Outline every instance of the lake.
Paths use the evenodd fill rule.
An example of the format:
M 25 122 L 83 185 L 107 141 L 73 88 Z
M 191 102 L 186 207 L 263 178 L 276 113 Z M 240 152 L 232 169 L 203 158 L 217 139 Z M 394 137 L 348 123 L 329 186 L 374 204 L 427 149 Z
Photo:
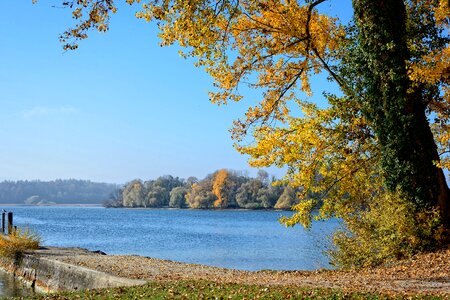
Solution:
M 247 270 L 271 269 L 284 270 L 300 269 L 309 270 L 329 267 L 327 258 L 322 252 L 328 245 L 328 237 L 338 226 L 338 221 L 316 222 L 310 231 L 306 231 L 302 227 L 286 228 L 277 221 L 281 215 L 290 215 L 291 212 L 238 210 L 184 210 L 162 209 L 107 209 L 100 207 L 18 207 L 5 207 L 6 210 L 14 212 L 14 224 L 20 227 L 28 227 L 42 236 L 44 245 L 70 247 L 80 247 L 92 250 L 100 250 L 110 254 L 134 254 L 178 261 Z
M 7 273 L 3 271 L 0 271 L 0 297 L 8 297 L 27 296 L 32 295 L 32 291 L 30 288 L 26 287 L 18 280 L 12 275 Z
M 109 254 L 133 254 L 171 260 L 245 270 L 273 269 L 278 270 L 312 270 L 320 268 L 331 268 L 323 251 L 329 246 L 329 236 L 339 225 L 338 219 L 324 222 L 315 222 L 311 230 L 307 231 L 300 226 L 292 228 L 286 228 L 277 221 L 281 215 L 291 215 L 291 212 L 238 210 L 191 210 L 161 209 L 107 209 L 100 207 L 64 207 L 50 206 L 44 207 L 8 206 L 4 209 L 14 212 L 14 225 L 21 227 L 28 227 L 40 234 L 43 240 L 43 245 L 69 247 L 80 247 L 92 250 L 100 250 Z

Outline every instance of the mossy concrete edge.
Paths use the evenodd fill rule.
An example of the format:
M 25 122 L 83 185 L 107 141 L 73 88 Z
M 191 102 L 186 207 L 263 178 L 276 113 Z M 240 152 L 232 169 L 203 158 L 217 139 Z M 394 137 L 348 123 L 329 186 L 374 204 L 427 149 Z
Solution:
M 52 258 L 52 256 L 58 256 L 58 251 L 62 249 L 65 251 L 72 250 L 75 254 L 80 251 L 87 252 L 85 249 L 71 248 L 44 248 L 46 249 L 23 254 L 15 258 L 0 258 L 0 267 L 7 272 L 10 273 L 38 292 L 76 291 L 80 290 L 142 285 L 148 282 L 144 280 L 130 279 L 116 276 L 83 267 L 70 264 Z

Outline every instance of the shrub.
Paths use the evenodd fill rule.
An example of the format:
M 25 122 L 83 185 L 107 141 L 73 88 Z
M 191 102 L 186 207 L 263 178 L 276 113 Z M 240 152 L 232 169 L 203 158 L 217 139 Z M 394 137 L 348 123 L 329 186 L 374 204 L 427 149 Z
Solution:
M 347 229 L 337 231 L 333 237 L 335 249 L 330 252 L 332 264 L 342 268 L 370 267 L 394 260 L 410 256 L 419 252 L 430 250 L 446 243 L 446 235 L 442 225 L 438 211 L 433 209 L 417 211 L 411 201 L 407 201 L 398 193 L 386 193 L 376 198 L 369 206 L 350 217 L 345 219 L 345 225 Z
M 17 229 L 13 234 L 9 235 L 0 235 L 0 256 L 7 257 L 16 258 L 21 256 L 25 251 L 30 250 L 38 249 L 41 241 L 39 235 L 33 232 L 28 229 Z

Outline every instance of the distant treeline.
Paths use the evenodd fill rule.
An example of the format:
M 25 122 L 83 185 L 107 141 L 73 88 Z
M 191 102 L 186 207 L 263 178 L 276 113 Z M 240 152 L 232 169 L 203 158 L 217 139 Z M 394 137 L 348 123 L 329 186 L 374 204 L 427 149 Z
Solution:
M 201 180 L 194 177 L 183 179 L 169 175 L 163 176 L 150 181 L 133 180 L 114 193 L 110 199 L 103 204 L 107 207 L 161 207 L 184 208 L 227 208 L 268 209 L 272 208 L 281 209 L 287 209 L 299 201 L 296 195 L 297 191 L 288 186 L 272 186 L 274 178 L 270 178 L 267 172 L 260 170 L 256 178 L 252 178 L 235 171 L 221 169 Z
M 53 181 L 6 181 L 0 182 L 0 203 L 17 204 L 33 204 L 37 205 L 42 204 L 99 204 L 110 198 L 118 186 L 114 184 L 100 183 L 93 182 L 86 180 L 77 180 L 73 179 L 65 180 L 58 179 Z

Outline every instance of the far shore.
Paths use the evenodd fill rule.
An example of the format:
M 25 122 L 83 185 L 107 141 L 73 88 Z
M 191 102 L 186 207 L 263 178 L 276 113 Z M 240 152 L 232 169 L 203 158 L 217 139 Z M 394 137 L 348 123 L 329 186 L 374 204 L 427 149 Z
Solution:
M 18 204 L 10 203 L 2 204 L 1 202 L 0 206 L 9 206 L 32 207 L 101 207 L 109 209 L 115 209 L 120 208 L 118 209 L 141 210 L 183 210 L 206 211 L 281 211 L 279 212 L 286 211 L 292 211 L 289 209 L 261 208 L 256 209 L 246 208 L 187 208 L 165 207 L 104 207 L 102 203 L 96 204 L 79 204 L 75 203 L 71 204 L 46 204 L 36 205 L 20 203 Z
M 0 206 L 12 206 L 31 207 L 47 207 L 49 206 L 54 207 L 61 206 L 68 207 L 72 206 L 81 207 L 103 207 L 102 204 L 86 204 L 82 203 L 64 204 L 48 204 L 36 205 L 20 203 L 16 204 L 17 203 L 1 203 Z

